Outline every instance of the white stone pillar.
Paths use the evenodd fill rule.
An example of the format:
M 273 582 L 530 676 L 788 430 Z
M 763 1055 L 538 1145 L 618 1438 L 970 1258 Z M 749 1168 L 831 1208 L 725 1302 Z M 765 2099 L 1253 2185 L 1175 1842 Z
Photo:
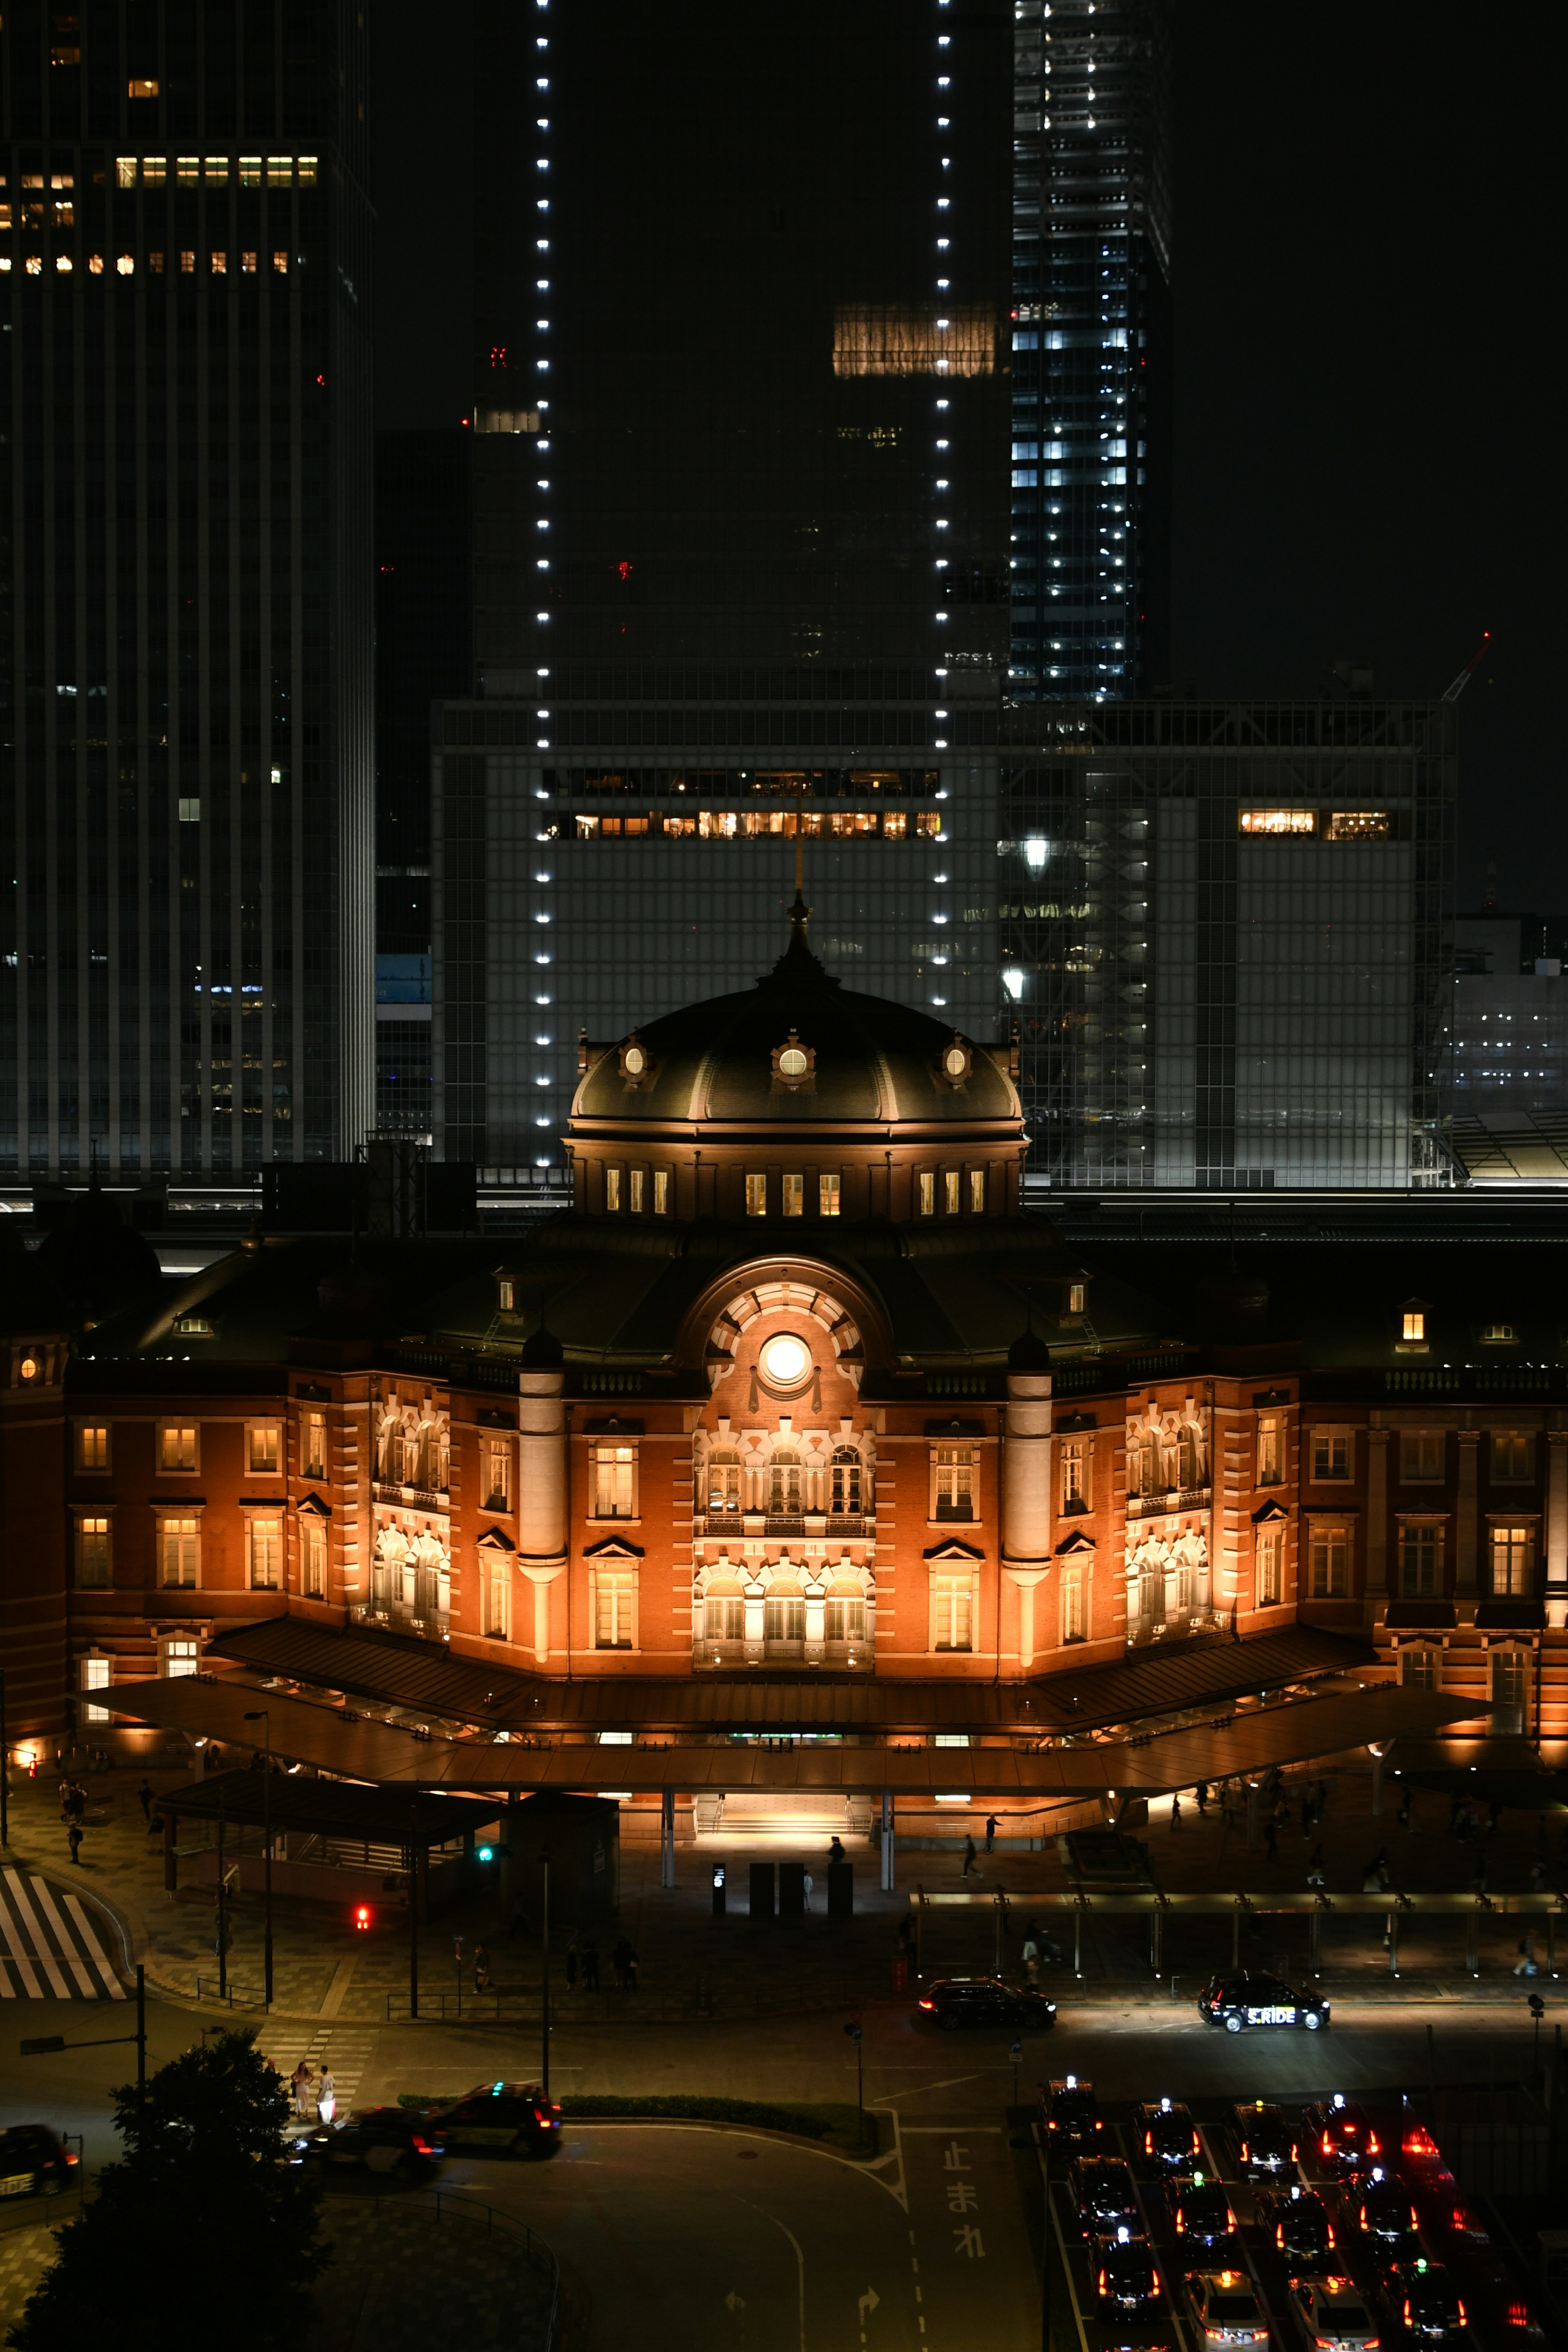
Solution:
M 1051 1376 L 1047 1372 L 1009 1372 L 1005 1405 L 1002 1538 L 1005 1558 L 1023 1563 L 1046 1560 L 1050 1553 L 1052 1523 L 1051 1465 Z
M 565 1559 L 568 1542 L 566 1406 L 563 1400 L 564 1374 L 560 1369 L 524 1370 L 519 1372 L 520 1433 L 518 1516 L 520 1554 L 526 1559 L 549 1561 Z
M 547 1666 L 550 1654 L 550 1586 L 566 1570 L 564 1559 L 553 1562 L 519 1560 L 520 1574 L 533 1587 L 533 1612 L 532 1646 L 536 1660 L 542 1667 Z
M 1026 1675 L 1031 1670 L 1036 1652 L 1035 1603 L 1036 1591 L 1049 1571 L 1045 1568 L 1024 1569 L 1008 1563 L 1004 1572 L 1019 1591 L 1019 1628 L 1018 1649 L 1020 1671 Z

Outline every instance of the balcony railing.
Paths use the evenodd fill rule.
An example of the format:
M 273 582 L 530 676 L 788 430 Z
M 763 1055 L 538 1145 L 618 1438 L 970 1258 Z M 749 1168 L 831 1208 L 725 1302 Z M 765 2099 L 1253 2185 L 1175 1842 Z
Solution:
M 449 1612 L 433 1611 L 423 1614 L 396 1605 L 374 1601 L 351 1603 L 349 1613 L 351 1622 L 365 1624 L 432 1641 L 445 1641 L 448 1638 Z
M 373 1498 L 380 1502 L 430 1510 L 445 1514 L 449 1511 L 449 1490 L 427 1490 L 410 1486 L 376 1481 L 373 1483 Z
M 1126 1513 L 1128 1517 L 1162 1515 L 1208 1508 L 1213 1488 L 1170 1490 L 1127 1497 Z
M 694 1515 L 694 1532 L 699 1536 L 744 1535 L 825 1537 L 836 1539 L 858 1539 L 875 1533 L 875 1517 L 806 1513 L 781 1515 L 737 1511 L 699 1511 Z

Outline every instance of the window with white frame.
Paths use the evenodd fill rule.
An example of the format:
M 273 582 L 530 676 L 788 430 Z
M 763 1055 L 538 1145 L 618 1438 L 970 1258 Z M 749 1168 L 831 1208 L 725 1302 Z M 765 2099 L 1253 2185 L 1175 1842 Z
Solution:
M 632 1649 L 635 1576 L 631 1570 L 600 1569 L 595 1572 L 595 1647 L 601 1649 Z
M 1431 1598 L 1442 1593 L 1442 1525 L 1432 1520 L 1405 1520 L 1400 1522 L 1398 1538 L 1399 1550 L 1400 1591 L 1405 1598 Z
M 1256 1605 L 1260 1608 L 1279 1606 L 1282 1590 L 1283 1527 L 1279 1522 L 1258 1528 L 1256 1538 Z
M 484 1496 L 481 1507 L 489 1512 L 506 1513 L 510 1507 L 510 1470 L 511 1446 L 510 1439 L 502 1437 L 487 1437 L 482 1442 L 481 1486 Z
M 1311 1477 L 1316 1482 L 1348 1481 L 1352 1475 L 1352 1453 L 1350 1434 L 1347 1431 L 1320 1428 L 1313 1430 L 1311 1439 Z
M 931 1517 L 936 1520 L 973 1520 L 974 1517 L 974 1454 L 972 1447 L 950 1445 L 934 1447 L 931 1459 Z
M 1407 1645 L 1400 1652 L 1400 1681 L 1403 1685 L 1435 1694 L 1439 1688 L 1439 1651 L 1435 1648 L 1416 1645 Z
M 818 1214 L 823 1217 L 838 1217 L 841 1213 L 841 1176 L 836 1172 L 823 1172 L 818 1177 Z
M 967 1652 L 973 1649 L 973 1576 L 967 1570 L 955 1571 L 935 1570 L 931 1581 L 932 1648 L 939 1651 Z
M 90 1475 L 106 1474 L 110 1468 L 109 1425 L 100 1423 L 79 1424 L 77 1434 L 77 1465 L 79 1471 Z
M 111 1661 L 107 1655 L 89 1654 L 79 1661 L 81 1690 L 85 1693 L 107 1690 L 111 1683 Z M 86 1722 L 102 1724 L 111 1721 L 111 1710 L 106 1706 L 88 1702 L 83 1710 Z
M 839 1517 L 859 1517 L 862 1511 L 862 1463 L 858 1452 L 851 1447 L 839 1447 L 833 1453 L 830 1483 L 830 1508 L 832 1515 Z
M 748 1216 L 764 1217 L 767 1213 L 767 1180 L 765 1172 L 748 1172 L 744 1178 L 745 1213 Z
M 322 1480 L 326 1475 L 326 1415 L 319 1410 L 308 1410 L 301 1418 L 301 1475 L 309 1479 Z
M 310 1515 L 302 1520 L 303 1540 L 302 1577 L 304 1592 L 307 1597 L 323 1598 L 326 1591 L 327 1531 L 325 1522 Z
M 969 1171 L 969 1207 L 971 1214 L 981 1215 L 985 1212 L 986 1174 L 984 1171 L 976 1169 Z
M 1523 1652 L 1500 1649 L 1492 1651 L 1490 1658 L 1490 1703 L 1495 1707 L 1522 1709 L 1526 1693 L 1527 1656 Z
M 658 1216 L 668 1214 L 669 1194 L 669 1172 L 663 1169 L 653 1171 L 653 1213 Z
M 1512 1431 L 1494 1431 L 1491 1434 L 1490 1475 L 1494 1483 L 1529 1483 L 1533 1475 L 1532 1442 L 1530 1433 Z
M 1282 1478 L 1282 1433 L 1280 1419 L 1273 1415 L 1264 1415 L 1259 1418 L 1258 1428 L 1258 1485 L 1262 1486 L 1280 1483 Z
M 704 1627 L 706 1638 L 713 1642 L 741 1643 L 743 1639 L 745 1629 L 745 1601 L 737 1580 L 732 1578 L 715 1578 L 707 1590 L 704 1606 Z
M 489 1638 L 510 1641 L 510 1563 L 504 1555 L 486 1551 L 481 1556 L 481 1594 L 485 1635 Z
M 1442 1430 L 1406 1430 L 1401 1433 L 1401 1481 L 1406 1484 L 1440 1482 L 1445 1475 L 1447 1433 Z
M 918 1206 L 920 1215 L 923 1217 L 935 1215 L 936 1176 L 934 1171 L 921 1171 L 918 1176 Z
M 1489 1530 L 1490 1589 L 1495 1597 L 1521 1598 L 1531 1591 L 1533 1528 L 1527 1523 L 1493 1522 Z
M 163 1423 L 157 1426 L 157 1468 L 162 1473 L 192 1473 L 198 1469 L 198 1430 L 193 1423 Z
M 79 1589 L 106 1589 L 112 1583 L 111 1527 L 108 1515 L 79 1515 L 77 1522 L 76 1580 Z
M 200 1519 L 195 1515 L 163 1515 L 159 1517 L 157 1530 L 160 1583 L 167 1589 L 195 1589 L 199 1577 Z
M 599 1444 L 593 1448 L 593 1477 L 594 1516 L 598 1518 L 629 1518 L 637 1516 L 637 1449 L 632 1445 Z
M 738 1513 L 741 1507 L 741 1486 L 742 1468 L 739 1452 L 731 1448 L 716 1448 L 710 1454 L 708 1463 L 708 1510 L 711 1513 Z
M 764 1601 L 764 1638 L 769 1642 L 804 1643 L 805 1630 L 805 1605 L 804 1592 L 799 1586 L 781 1580 L 770 1587 Z
M 171 1637 L 160 1641 L 160 1672 L 164 1678 L 174 1679 L 195 1677 L 199 1668 L 199 1645 L 195 1640 L 183 1637 Z
M 1068 1559 L 1063 1562 L 1060 1573 L 1060 1599 L 1061 1641 L 1064 1644 L 1084 1639 L 1084 1591 L 1082 1564 L 1079 1560 Z
M 270 1422 L 247 1424 L 247 1468 L 251 1475 L 273 1475 L 279 1471 L 280 1461 L 280 1425 Z
M 1081 1438 L 1064 1438 L 1060 1443 L 1060 1470 L 1061 1510 L 1064 1514 L 1082 1512 L 1088 1508 L 1086 1486 L 1087 1475 L 1087 1442 Z
M 866 1639 L 866 1608 L 864 1591 L 852 1580 L 840 1578 L 830 1587 L 825 1608 L 825 1638 L 830 1643 L 860 1643 Z
M 1310 1591 L 1312 1598 L 1344 1597 L 1349 1590 L 1350 1530 L 1344 1525 L 1316 1522 L 1311 1525 L 1309 1546 Z
M 953 1215 L 960 1214 L 962 1171 L 955 1169 L 943 1171 L 943 1207 L 945 1214 Z
M 767 1475 L 767 1511 L 773 1516 L 798 1516 L 803 1510 L 803 1466 L 798 1450 L 789 1445 L 775 1445 L 770 1457 Z
M 247 1537 L 248 1579 L 250 1589 L 257 1591 L 276 1591 L 282 1588 L 282 1522 L 279 1517 L 252 1516 L 247 1519 Z

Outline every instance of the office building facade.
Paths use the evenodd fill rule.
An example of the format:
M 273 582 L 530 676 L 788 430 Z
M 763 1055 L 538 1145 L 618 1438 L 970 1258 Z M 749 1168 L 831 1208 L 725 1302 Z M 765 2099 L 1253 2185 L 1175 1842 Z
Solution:
M 34 1179 L 89 1169 L 142 1178 L 347 1157 L 371 1121 L 374 919 L 369 264 L 363 12 L 338 1 L 248 0 L 227 10 L 71 14 L 20 0 L 0 27 L 4 104 L 0 305 L 5 310 L 10 603 L 4 630 L 4 837 L 14 875 L 0 974 L 0 1167 Z

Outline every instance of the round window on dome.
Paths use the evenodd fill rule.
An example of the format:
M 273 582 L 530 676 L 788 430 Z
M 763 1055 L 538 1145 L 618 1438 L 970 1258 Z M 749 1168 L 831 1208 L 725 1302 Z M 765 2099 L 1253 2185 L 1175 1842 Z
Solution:
M 797 1045 L 790 1045 L 784 1048 L 779 1054 L 778 1066 L 781 1076 L 792 1078 L 803 1076 L 809 1067 L 807 1053 Z
M 963 1046 L 953 1045 L 947 1049 L 944 1055 L 944 1070 L 950 1078 L 960 1079 L 966 1075 L 968 1057 Z
M 639 1045 L 632 1045 L 626 1048 L 623 1058 L 624 1070 L 630 1076 L 641 1076 L 647 1066 L 646 1051 Z
M 812 1369 L 812 1355 L 805 1343 L 792 1334 L 781 1333 L 769 1339 L 761 1350 L 761 1363 L 763 1375 L 771 1386 L 778 1390 L 788 1390 L 800 1386 L 805 1381 Z

